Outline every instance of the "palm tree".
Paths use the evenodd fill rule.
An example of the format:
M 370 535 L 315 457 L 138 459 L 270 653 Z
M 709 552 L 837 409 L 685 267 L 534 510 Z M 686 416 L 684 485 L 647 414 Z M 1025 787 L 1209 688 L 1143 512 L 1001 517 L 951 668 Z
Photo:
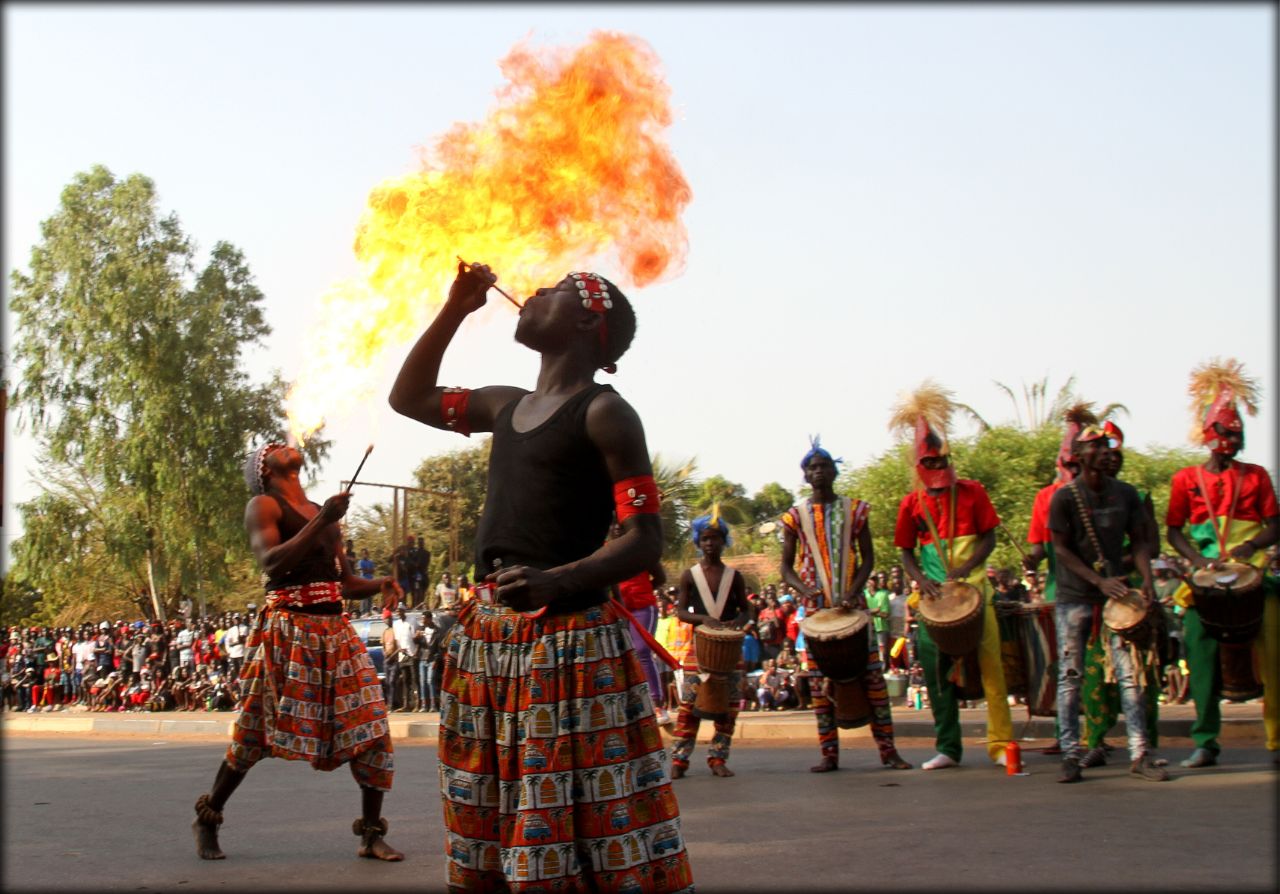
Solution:
M 1021 405 L 1012 388 L 998 381 L 994 384 L 1007 395 L 1014 407 L 1017 427 L 1027 431 L 1036 431 L 1046 427 L 1059 426 L 1067 409 L 1081 400 L 1075 391 L 1076 377 L 1072 374 L 1050 399 L 1047 376 L 1029 385 L 1023 381 L 1022 388 L 1023 395 Z M 1128 412 L 1127 407 L 1119 403 L 1110 403 L 1095 413 L 1100 421 L 1105 421 L 1120 411 Z
M 644 849 L 646 863 L 653 859 L 652 854 L 649 848 L 649 839 L 652 835 L 651 829 L 647 827 L 643 827 L 635 832 Z M 642 871 L 646 868 L 647 867 L 642 867 Z
M 603 866 L 602 853 L 606 846 L 605 841 L 601 838 L 596 838 L 591 841 L 591 846 L 595 852 L 595 866 L 599 867 Z
M 571 773 L 565 772 L 560 772 L 555 775 L 555 781 L 561 786 L 563 802 L 567 804 L 570 800 L 569 789 L 569 783 L 572 777 Z
M 664 461 L 660 453 L 655 453 L 651 460 L 655 482 L 661 497 L 661 516 L 664 538 L 664 554 L 677 553 L 689 534 L 689 524 L 692 517 L 691 504 L 697 492 L 692 479 L 696 469 L 696 459 L 690 459 L 680 466 Z

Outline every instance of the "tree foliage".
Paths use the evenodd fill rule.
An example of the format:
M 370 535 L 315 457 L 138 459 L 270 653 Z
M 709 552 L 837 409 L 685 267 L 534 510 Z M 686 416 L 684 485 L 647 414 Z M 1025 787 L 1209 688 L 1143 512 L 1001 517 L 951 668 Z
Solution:
M 58 210 L 41 225 L 42 240 L 32 249 L 28 271 L 11 274 L 20 376 L 13 405 L 48 454 L 49 493 L 21 507 L 26 531 L 15 551 L 15 573 L 44 591 L 46 600 L 83 603 L 97 601 L 100 590 L 136 592 L 154 579 L 157 593 L 171 608 L 182 594 L 213 598 L 237 587 L 246 550 L 242 519 L 247 494 L 240 469 L 248 443 L 283 435 L 282 382 L 253 385 L 241 366 L 241 353 L 270 334 L 261 309 L 262 298 L 241 252 L 225 241 L 214 245 L 206 265 L 197 272 L 195 244 L 182 231 L 175 214 L 161 215 L 153 182 L 137 173 L 119 181 L 105 167 L 78 174 L 64 190 Z M 315 437 L 305 451 L 312 461 L 326 453 L 327 443 Z
M 1056 476 L 1055 460 L 1062 432 L 1046 425 L 1030 431 L 1012 426 L 996 426 L 976 436 L 951 440 L 952 459 L 960 476 L 983 483 L 1002 522 L 990 563 L 1003 567 L 1017 568 L 1023 550 L 1035 494 Z M 873 506 L 870 518 L 878 568 L 885 569 L 897 562 L 898 552 L 892 541 L 899 503 L 914 486 L 912 447 L 905 443 L 892 448 L 869 463 L 840 475 L 837 492 L 868 501 Z M 1172 475 L 1177 469 L 1201 461 L 1203 457 L 1191 450 L 1159 449 L 1146 454 L 1126 447 L 1126 462 L 1120 478 L 1152 494 L 1158 520 L 1163 519 Z

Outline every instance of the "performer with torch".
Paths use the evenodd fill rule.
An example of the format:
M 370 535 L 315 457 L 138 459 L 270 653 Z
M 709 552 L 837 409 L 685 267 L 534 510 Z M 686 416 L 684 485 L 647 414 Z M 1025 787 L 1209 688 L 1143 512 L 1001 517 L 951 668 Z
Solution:
M 367 580 L 356 576 L 342 547 L 338 521 L 347 513 L 351 488 L 332 496 L 321 506 L 309 501 L 298 478 L 304 460 L 297 448 L 270 442 L 247 456 L 244 476 L 253 495 L 246 507 L 245 522 L 252 548 L 266 576 L 266 603 L 248 641 L 248 656 L 240 677 L 245 695 L 231 742 L 210 791 L 197 799 L 193 827 L 198 855 L 204 859 L 224 859 L 217 837 L 225 804 L 253 765 L 264 756 L 309 761 L 314 768 L 328 771 L 346 763 L 361 790 L 362 810 L 352 829 L 361 839 L 358 856 L 393 861 L 404 857 L 384 841 L 388 823 L 380 816 L 384 793 L 391 789 L 393 765 L 386 706 L 373 664 L 361 640 L 342 613 L 342 599 L 393 593 L 399 588 L 392 578 Z
M 393 410 L 428 425 L 461 433 L 493 432 L 487 494 L 476 538 L 476 568 L 492 570 L 462 612 L 452 633 L 443 671 L 439 754 L 446 835 L 447 883 L 451 890 L 527 890 L 561 883 L 573 890 L 670 892 L 692 889 L 692 878 L 650 694 L 631 644 L 626 618 L 609 599 L 609 586 L 655 565 L 662 552 L 658 499 L 641 422 L 633 409 L 611 387 L 594 382 L 596 369 L 611 371 L 634 337 L 635 317 L 628 301 L 609 281 L 593 273 L 571 273 L 553 287 L 539 289 L 522 307 L 514 338 L 542 356 L 535 389 L 496 385 L 470 390 L 438 386 L 442 356 L 465 318 L 483 306 L 496 278 L 486 265 L 460 265 L 446 303 L 406 358 L 389 397 Z M 617 842 L 635 832 L 647 843 L 617 860 Z M 606 541 L 615 508 L 623 534 Z

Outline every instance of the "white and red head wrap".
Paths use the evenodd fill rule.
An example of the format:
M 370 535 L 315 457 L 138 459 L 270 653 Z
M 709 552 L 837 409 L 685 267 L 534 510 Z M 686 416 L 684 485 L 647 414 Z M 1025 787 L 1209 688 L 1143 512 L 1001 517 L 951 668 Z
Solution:
M 601 315 L 601 322 L 599 328 L 599 338 L 602 352 L 607 352 L 608 336 L 608 318 L 607 313 L 613 306 L 613 300 L 609 293 L 609 283 L 602 277 L 597 274 L 588 272 L 570 272 L 568 276 L 578 291 L 584 308 Z M 602 368 L 607 372 L 612 373 L 616 372 L 616 364 L 607 362 Z
M 262 495 L 265 491 L 266 468 L 265 463 L 267 457 L 273 450 L 285 447 L 285 443 L 272 441 L 261 446 L 247 455 L 244 468 L 245 481 L 253 495 Z

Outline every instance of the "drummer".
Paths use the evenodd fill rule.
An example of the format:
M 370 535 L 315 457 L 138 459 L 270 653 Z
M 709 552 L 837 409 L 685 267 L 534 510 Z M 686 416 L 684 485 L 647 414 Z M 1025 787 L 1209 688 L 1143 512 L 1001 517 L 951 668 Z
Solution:
M 1079 763 L 1082 768 L 1105 765 L 1109 747 L 1105 742 L 1106 733 L 1116 722 L 1122 706 L 1118 682 L 1107 680 L 1104 638 L 1100 624 L 1090 636 L 1085 657 L 1081 693 L 1083 720 L 1083 739 L 1086 750 Z M 1158 659 L 1144 663 L 1144 672 L 1138 679 L 1145 705 L 1146 730 L 1148 746 L 1154 752 L 1159 746 L 1159 697 L 1163 689 L 1163 667 Z M 1109 477 L 1116 478 L 1123 467 L 1123 431 L 1109 419 L 1102 428 L 1108 440 L 1108 448 L 1102 457 L 1103 471 Z M 1159 534 L 1150 493 L 1138 490 L 1139 500 L 1142 505 L 1149 555 L 1154 557 L 1159 551 Z M 1133 561 L 1131 544 L 1125 541 L 1123 562 L 1130 586 L 1140 586 L 1141 580 Z M 1159 614 L 1156 620 L 1158 643 L 1157 652 L 1166 648 L 1167 636 L 1162 609 L 1153 605 L 1150 610 Z M 1155 564 L 1153 560 L 1153 589 L 1155 585 Z
M 1232 560 L 1266 568 L 1266 549 L 1280 540 L 1280 513 L 1272 480 L 1264 467 L 1235 459 L 1244 444 L 1243 422 L 1236 404 L 1241 400 L 1251 415 L 1256 413 L 1257 387 L 1236 360 L 1205 364 L 1193 371 L 1191 383 L 1197 438 L 1211 452 L 1203 464 L 1181 469 L 1173 475 L 1166 519 L 1168 542 L 1198 569 L 1214 567 L 1225 553 Z M 1174 597 L 1184 607 L 1183 638 L 1197 718 L 1190 732 L 1195 748 L 1182 767 L 1197 768 L 1215 765 L 1219 751 L 1221 685 L 1217 641 L 1207 634 L 1188 588 L 1184 585 Z M 1255 643 L 1264 691 L 1264 724 L 1267 748 L 1275 754 L 1280 748 L 1280 613 L 1276 578 L 1264 575 L 1265 598 L 1262 629 Z M 1212 514 L 1202 492 L 1206 488 L 1212 496 Z
M 1065 429 L 1055 462 L 1057 471 L 1055 480 L 1038 491 L 1034 499 L 1026 540 L 1031 547 L 1023 558 L 1024 569 L 1029 574 L 1036 573 L 1040 562 L 1048 560 L 1041 600 L 1047 604 L 1055 603 L 1056 596 L 1057 566 L 1048 525 L 1048 508 L 1053 495 L 1058 489 L 1071 482 L 1079 473 L 1080 469 L 1072 450 L 1074 439 L 1085 425 L 1098 423 L 1090 402 L 1077 402 L 1064 412 Z M 1059 743 L 1061 731 L 1058 718 L 1054 717 L 1054 739 L 1052 745 L 1042 750 L 1046 754 L 1061 754 Z
M 1123 543 L 1127 534 L 1149 611 L 1155 600 L 1150 564 L 1152 550 L 1145 511 L 1136 488 L 1106 474 L 1109 452 L 1116 443 L 1100 427 L 1090 424 L 1077 435 L 1072 448 L 1081 468 L 1081 476 L 1052 496 L 1048 520 L 1058 564 L 1058 587 L 1055 611 L 1059 660 L 1058 709 L 1063 757 L 1059 783 L 1081 782 L 1080 695 L 1088 637 L 1102 622 L 1102 609 L 1108 599 L 1124 599 L 1131 590 L 1123 575 Z M 1169 775 L 1148 753 L 1145 706 L 1138 689 L 1133 653 L 1119 634 L 1106 630 L 1108 656 L 1120 689 L 1131 761 L 1130 774 L 1151 781 L 1168 781 Z
M 838 462 L 814 439 L 801 464 L 805 480 L 812 490 L 811 497 L 790 508 L 782 517 L 783 541 L 780 570 L 784 581 L 819 609 L 836 607 L 865 609 L 864 588 L 874 567 L 874 547 L 867 517 L 871 506 L 863 501 L 838 497 L 834 491 Z M 883 765 L 895 769 L 911 769 L 911 765 L 896 750 L 891 709 L 877 642 L 872 638 L 865 672 L 860 679 L 872 711 L 871 730 Z M 810 769 L 813 773 L 838 770 L 839 742 L 834 705 L 823 689 L 824 678 L 811 654 L 806 658 L 811 701 L 815 715 L 822 760 Z M 850 525 L 848 536 L 839 536 Z
M 712 513 L 696 518 L 692 524 L 693 541 L 702 554 L 698 564 L 682 573 L 678 587 L 677 617 L 695 629 L 699 626 L 742 628 L 751 616 L 743 577 L 721 560 L 722 553 L 730 538 L 730 528 L 719 515 L 718 507 L 713 507 Z M 693 710 L 701 676 L 696 657 L 696 649 L 689 648 L 684 661 L 679 706 L 673 736 L 671 777 L 676 780 L 686 775 L 701 719 Z M 738 671 L 729 677 L 730 698 L 727 718 L 714 720 L 714 734 L 709 747 L 708 766 L 715 777 L 729 777 L 736 775 L 726 766 L 739 710 L 743 668 L 740 663 Z
M 915 475 L 918 488 L 904 496 L 899 507 L 894 539 L 907 575 L 919 584 L 923 599 L 939 599 L 944 581 L 963 581 L 981 590 L 984 611 L 978 657 L 983 693 L 987 703 L 987 752 L 994 763 L 1004 766 L 1006 749 L 1013 733 L 1002 664 L 998 625 L 983 567 L 995 546 L 995 530 L 1001 522 L 982 483 L 958 477 L 951 462 L 946 436 L 954 406 L 949 392 L 928 381 L 895 407 L 890 423 L 891 430 L 914 433 Z M 943 657 L 922 619 L 917 630 L 917 654 L 924 671 L 935 728 L 937 754 L 922 765 L 927 771 L 958 766 L 963 752 L 954 662 L 951 672 L 939 665 Z M 914 610 L 921 600 L 913 595 L 907 604 Z

